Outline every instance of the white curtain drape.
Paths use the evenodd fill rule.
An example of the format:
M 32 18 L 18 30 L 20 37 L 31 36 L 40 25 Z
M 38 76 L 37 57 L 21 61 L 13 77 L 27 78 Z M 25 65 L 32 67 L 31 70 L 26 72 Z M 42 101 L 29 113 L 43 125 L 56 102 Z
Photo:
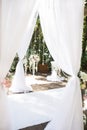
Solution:
M 39 12 L 42 29 L 44 36 L 46 42 L 49 50 L 54 59 L 58 66 L 64 70 L 67 73 L 71 75 L 71 77 L 65 88 L 63 90 L 63 94 L 61 98 L 58 102 L 54 116 L 54 118 L 48 125 L 45 129 L 46 130 L 83 130 L 82 110 L 82 105 L 79 80 L 77 76 L 80 66 L 81 53 L 82 43 L 81 44 L 82 39 L 83 11 L 83 0 L 42 0 L 39 7 Z
M 31 86 L 26 87 L 25 78 L 24 74 L 23 61 L 22 61 L 25 55 L 27 50 L 30 43 L 31 38 L 33 33 L 37 18 L 38 14 L 37 10 L 36 9 L 38 8 L 35 8 L 32 12 L 32 14 L 30 18 L 30 21 L 27 21 L 28 23 L 26 30 L 24 34 L 24 36 L 22 40 L 22 43 L 18 50 L 18 53 L 19 61 L 17 65 L 15 74 L 12 82 L 12 87 L 11 85 L 10 91 L 14 92 L 18 92 L 31 91 L 32 90 Z
M 31 20 L 34 15 L 35 11 L 36 9 L 37 11 L 37 7 L 38 3 L 37 0 L 0 0 L 0 130 L 10 130 L 14 129 L 12 127 L 10 116 L 8 110 L 6 98 L 6 95 L 5 95 L 1 86 L 1 82 L 5 76 L 9 69 L 13 59 L 15 55 L 18 50 L 18 49 L 22 44 L 23 43 L 25 38 L 25 34 L 26 34 L 28 29 L 30 29 L 29 26 L 31 26 L 32 20 Z M 25 41 L 26 43 L 26 40 Z

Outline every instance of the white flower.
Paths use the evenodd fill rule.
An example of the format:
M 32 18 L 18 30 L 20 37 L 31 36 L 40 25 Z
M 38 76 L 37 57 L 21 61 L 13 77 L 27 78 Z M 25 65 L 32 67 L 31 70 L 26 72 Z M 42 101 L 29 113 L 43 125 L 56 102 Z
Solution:
M 80 74 L 81 78 L 84 82 L 87 81 L 87 74 L 84 72 L 80 71 Z
M 39 55 L 35 54 L 31 54 L 33 55 L 30 55 L 29 60 L 30 68 L 29 66 L 31 72 L 31 68 L 32 69 L 37 71 L 38 63 L 40 60 L 40 59 Z
M 35 54 L 31 55 L 30 54 L 29 61 L 32 62 L 39 62 L 40 60 L 40 59 L 39 55 Z

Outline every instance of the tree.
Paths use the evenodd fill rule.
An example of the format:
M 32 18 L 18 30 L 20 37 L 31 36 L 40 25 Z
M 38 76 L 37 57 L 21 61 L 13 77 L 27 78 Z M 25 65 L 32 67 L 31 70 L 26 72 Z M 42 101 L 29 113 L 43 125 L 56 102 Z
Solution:
M 81 70 L 87 72 L 87 16 L 85 16 L 84 19 L 83 34 L 82 45 L 82 52 L 81 65 Z M 87 0 L 86 0 L 85 6 L 87 9 Z
M 33 35 L 29 46 L 26 54 L 27 59 L 29 59 L 29 56 L 32 54 L 38 54 L 40 57 L 40 62 L 38 63 L 44 64 L 48 64 L 49 68 L 50 66 L 50 61 L 52 61 L 53 60 L 51 55 L 50 54 L 45 42 L 44 39 L 41 27 L 40 20 L 39 16 L 38 15 L 37 21 L 35 26 Z
M 87 9 L 87 0 L 85 0 L 85 6 Z

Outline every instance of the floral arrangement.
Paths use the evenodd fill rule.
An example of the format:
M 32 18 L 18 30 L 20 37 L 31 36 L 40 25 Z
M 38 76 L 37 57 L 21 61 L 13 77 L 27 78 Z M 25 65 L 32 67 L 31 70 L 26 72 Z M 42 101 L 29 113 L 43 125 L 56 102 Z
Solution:
M 84 72 L 80 71 L 80 77 L 83 81 L 83 82 L 87 81 L 87 74 Z
M 80 71 L 80 79 L 82 80 L 81 83 L 81 89 L 85 89 L 86 87 L 87 78 L 87 74 L 84 72 Z
M 38 63 L 40 60 L 40 58 L 38 54 L 32 54 L 31 56 L 30 54 L 29 61 L 30 68 L 29 66 L 31 72 L 32 69 L 33 71 L 33 73 L 38 70 Z
M 41 60 L 40 59 L 39 55 L 35 54 L 31 54 L 33 55 L 30 55 L 29 60 L 31 63 L 35 63 L 36 61 L 37 63 Z

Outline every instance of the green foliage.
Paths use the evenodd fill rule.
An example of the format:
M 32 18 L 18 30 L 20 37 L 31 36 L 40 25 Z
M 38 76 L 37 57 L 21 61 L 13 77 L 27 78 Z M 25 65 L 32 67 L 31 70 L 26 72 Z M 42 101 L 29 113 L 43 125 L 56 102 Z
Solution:
M 38 17 L 34 30 L 34 31 L 30 44 L 26 54 L 27 59 L 29 59 L 29 56 L 32 54 L 38 54 L 40 57 L 40 62 L 38 62 L 42 64 L 43 62 L 49 65 L 50 68 L 50 61 L 52 61 L 53 60 L 50 54 L 45 42 L 44 39 L 41 27 L 40 22 L 40 18 Z
M 81 67 L 81 69 L 82 71 L 87 72 L 87 50 L 82 58 Z
M 87 9 L 87 0 L 85 0 L 85 6 Z
M 87 15 L 84 19 L 84 24 L 83 33 L 83 37 L 82 44 L 83 42 L 82 49 L 82 53 L 81 66 L 81 70 L 83 71 L 87 71 Z
M 87 16 L 85 16 L 84 19 L 83 33 L 82 46 L 82 54 L 81 65 L 81 69 L 82 71 L 87 72 Z M 85 8 L 87 8 L 87 0 L 85 0 Z
M 38 54 L 40 57 L 40 62 L 38 62 L 42 64 L 43 62 L 47 64 L 48 64 L 49 69 L 51 65 L 50 62 L 51 61 L 53 60 L 51 56 L 44 40 L 44 39 L 40 23 L 40 19 L 39 16 L 38 16 L 34 30 L 34 32 L 32 38 L 30 42 L 30 44 L 27 50 L 26 54 L 25 58 L 26 56 L 27 62 L 27 66 L 29 66 L 29 58 L 31 54 Z M 18 56 L 16 53 L 16 55 L 11 66 L 10 71 L 10 72 L 14 73 L 15 71 L 16 66 L 18 62 Z
M 9 72 L 14 73 L 16 68 L 16 66 L 18 62 L 19 59 L 17 53 L 14 59 L 10 69 Z

